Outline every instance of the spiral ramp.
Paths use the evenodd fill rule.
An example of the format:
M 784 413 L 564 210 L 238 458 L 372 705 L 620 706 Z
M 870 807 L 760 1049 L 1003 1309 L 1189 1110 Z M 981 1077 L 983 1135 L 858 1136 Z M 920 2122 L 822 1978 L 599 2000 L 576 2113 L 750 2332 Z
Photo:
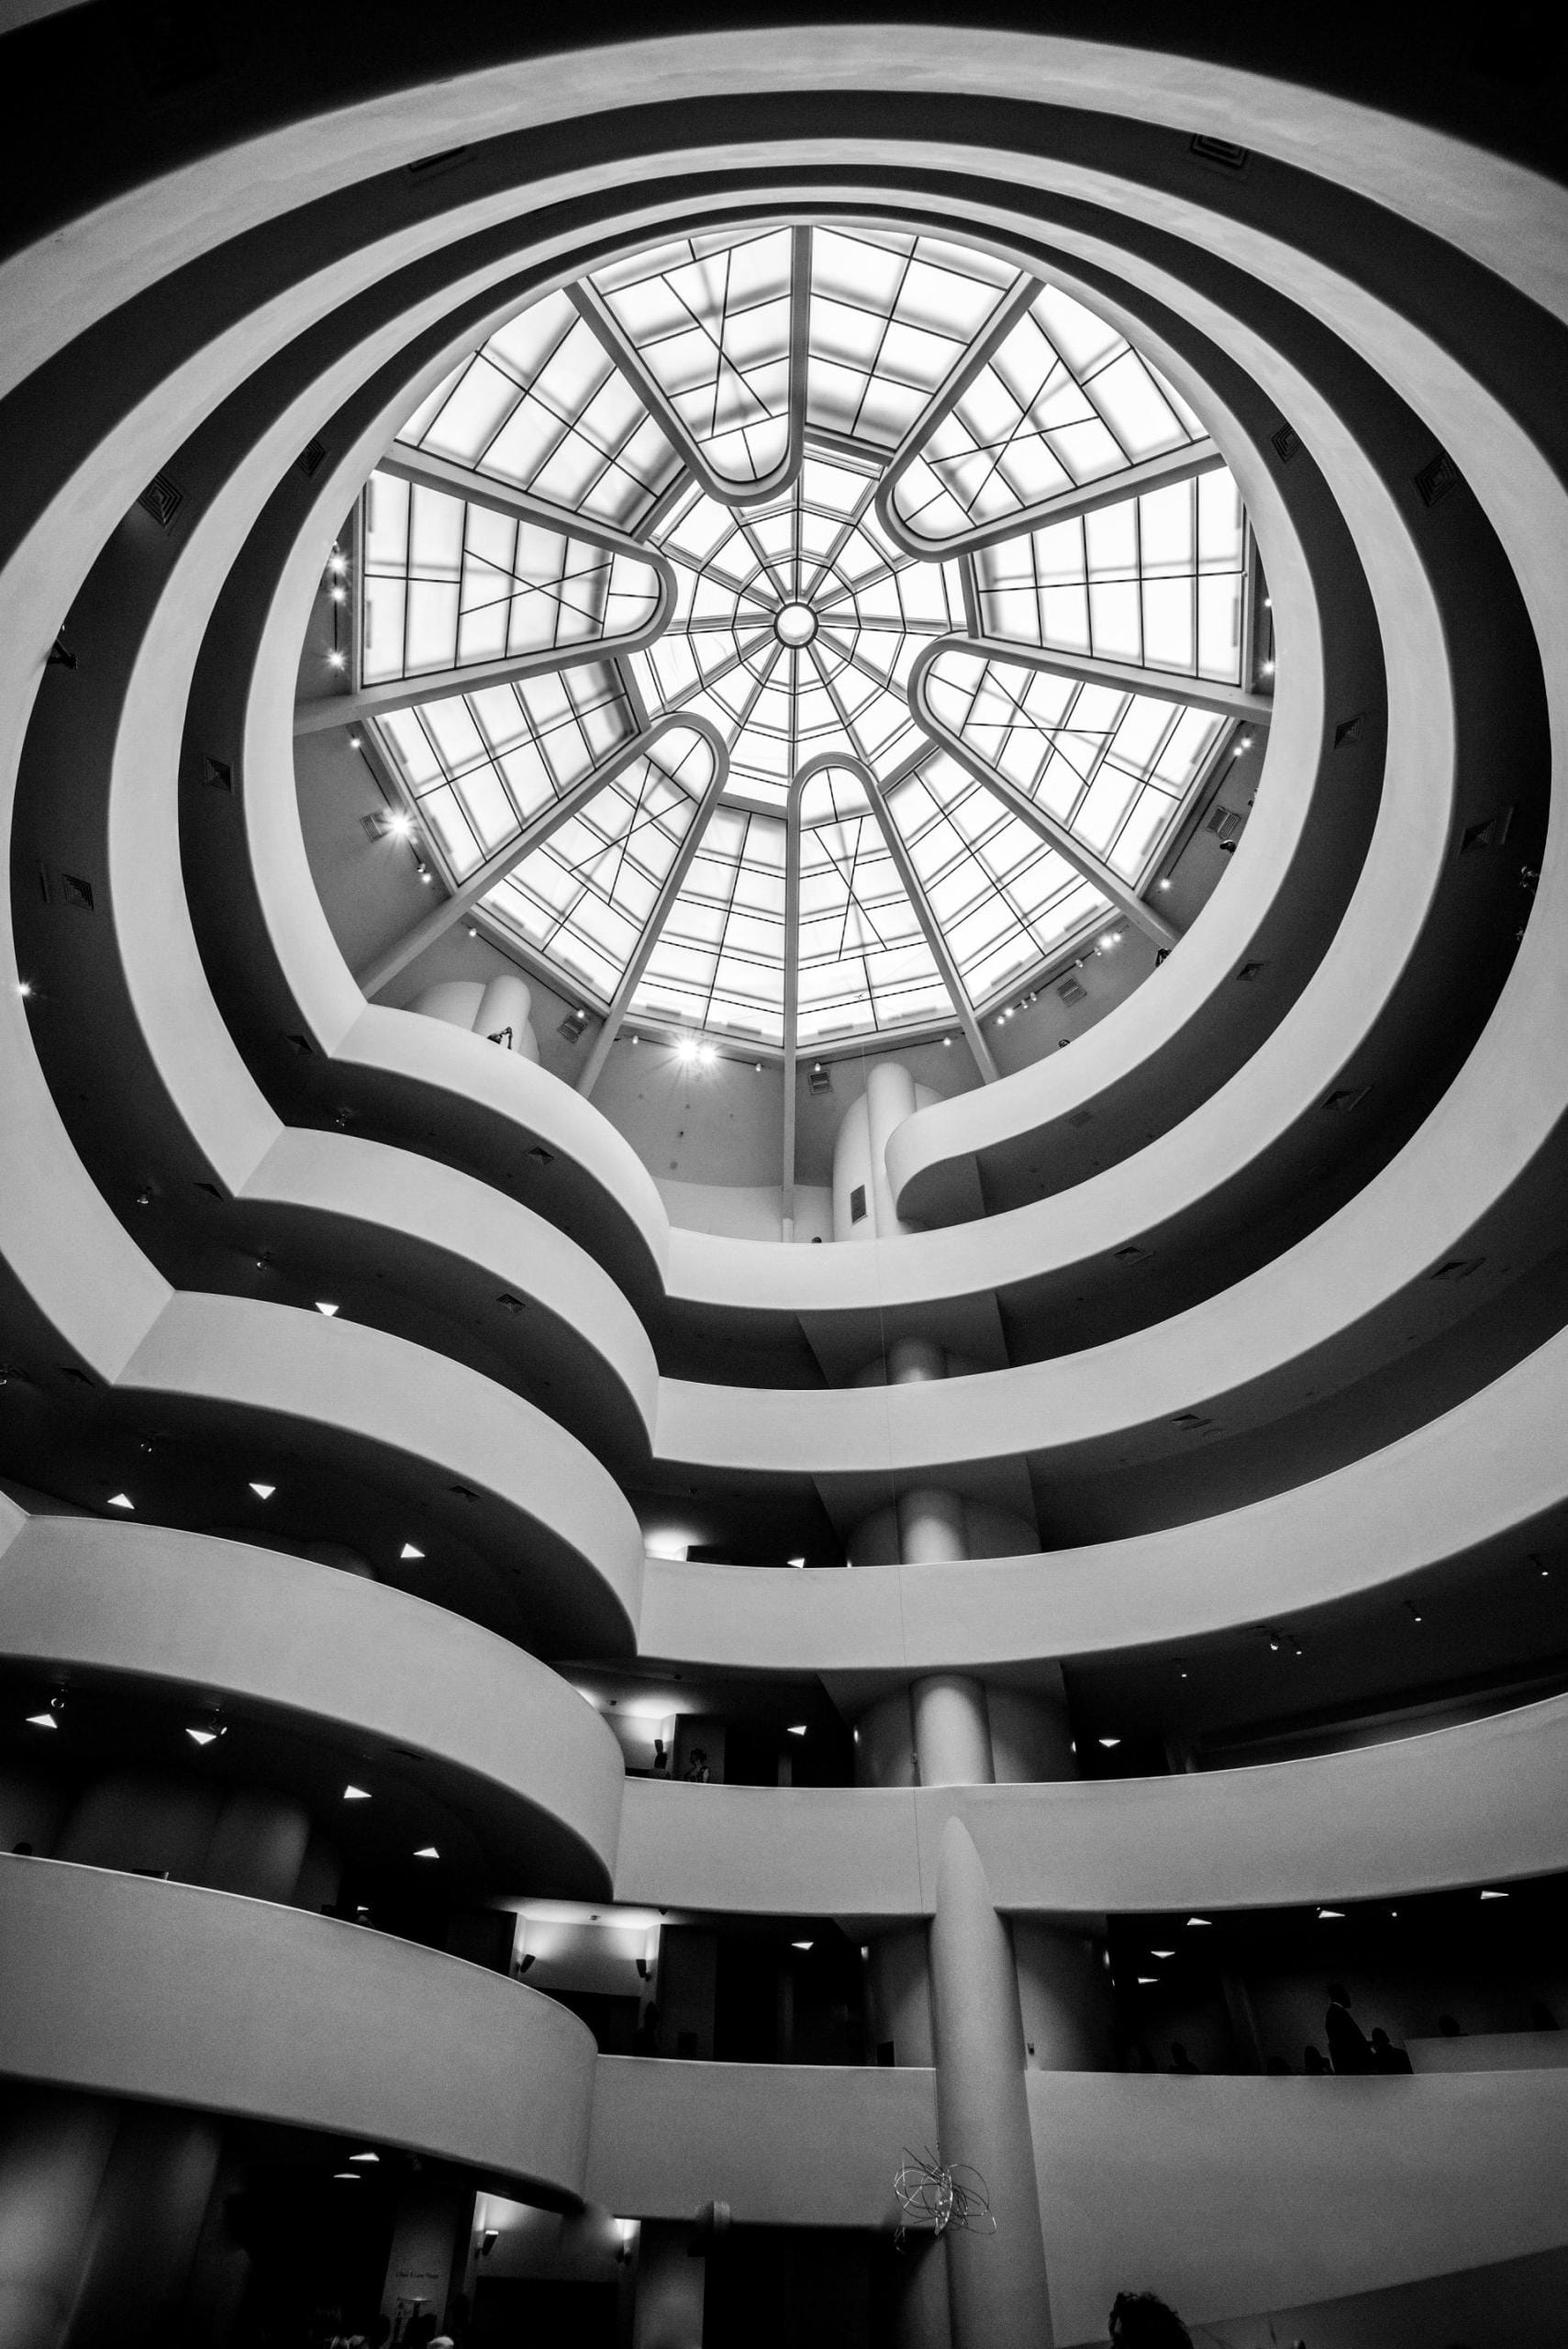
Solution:
M 1226 2342 L 1560 2341 L 1568 2078 L 1538 2012 L 1560 2004 L 1568 1709 L 1568 1292 L 1562 1231 L 1568 922 L 1552 777 L 1568 716 L 1568 205 L 1542 130 L 1548 95 L 1406 88 L 1373 33 L 1340 61 L 1095 28 L 583 26 L 580 47 L 489 25 L 295 21 L 194 35 L 92 1 L 0 32 L 16 156 L 52 129 L 73 170 L 19 182 L 0 260 L 0 727 L 11 856 L 0 1011 L 0 2345 L 307 2338 L 320 2312 L 684 2349 L 800 2335 L 936 2349 L 1099 2342 L 1118 2288 L 1154 2288 Z M 403 802 L 359 662 L 328 663 L 366 563 L 361 489 L 390 452 L 431 495 L 513 498 L 406 454 L 405 421 L 526 308 L 572 287 L 675 453 L 677 480 L 745 516 L 740 490 L 615 326 L 620 256 L 784 225 L 799 343 L 777 476 L 855 446 L 806 406 L 810 240 L 939 239 L 1058 288 L 1147 359 L 1212 439 L 1247 516 L 1250 631 L 1221 737 L 1249 810 L 1221 852 L 1194 798 L 1091 1001 L 1060 1052 L 1062 959 L 912 1043 L 923 1086 L 879 1130 L 871 1074 L 900 1040 L 822 1055 L 873 1139 L 873 1240 L 755 1238 L 693 1205 L 738 1120 L 825 1151 L 810 1052 L 723 1044 L 709 1086 L 669 1077 L 671 1036 L 628 985 L 530 1056 L 409 1008 L 423 984 L 490 978 L 499 930 L 450 919 L 463 875 L 352 820 Z M 962 762 L 950 683 L 965 662 L 1107 684 L 1111 664 L 989 633 L 966 553 L 968 597 L 896 679 L 913 722 Z M 983 2176 L 997 2228 L 891 2250 L 899 2161 L 935 2148 Z M 1293 2078 L 1331 1974 L 1412 2048 L 1411 2076 Z M 645 588 L 613 660 L 640 680 L 682 609 L 654 522 L 591 543 Z M 681 722 L 735 806 L 741 748 L 695 715 Z M 542 1008 L 581 999 L 534 949 L 511 954 Z M 565 641 L 509 669 L 557 688 L 586 658 Z M 630 1107 L 651 1065 L 689 1144 Z M 898 456 L 875 509 L 900 540 Z M 899 446 L 941 423 L 928 384 Z

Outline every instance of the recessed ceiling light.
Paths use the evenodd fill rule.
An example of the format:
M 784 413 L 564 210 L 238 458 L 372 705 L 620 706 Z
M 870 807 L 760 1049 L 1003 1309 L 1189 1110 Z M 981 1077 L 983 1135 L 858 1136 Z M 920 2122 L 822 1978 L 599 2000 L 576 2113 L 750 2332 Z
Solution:
M 347 2182 L 361 2183 L 362 2180 L 358 2171 L 350 2169 L 333 2174 L 334 2182 Z
M 439 1860 L 439 1849 L 432 1844 L 417 1850 L 413 1855 L 417 1859 L 430 1861 Z
M 1330 1908 L 1319 1907 L 1317 1912 L 1319 1920 L 1343 1920 L 1345 1912 Z
M 27 1717 L 28 1723 L 43 1729 L 57 1730 L 60 1724 L 54 1714 L 49 1710 Z
M 106 1506 L 126 1510 L 132 1510 L 135 1505 L 127 1493 L 121 1492 L 109 1497 Z
M 1188 1927 L 1209 1927 L 1213 1921 L 1202 1916 L 1195 1915 L 1190 1917 L 1184 1921 Z
M 373 2151 L 367 2150 L 354 2154 L 348 2158 L 352 2164 L 371 2165 L 379 2164 L 379 2154 Z
M 263 1500 L 269 1499 L 276 1490 L 275 1485 L 252 1481 L 250 1485 L 250 1489 L 260 1498 Z
M 406 1542 L 400 1552 L 400 1560 L 404 1562 L 422 1560 L 426 1553 L 415 1545 Z
M 804 1569 L 806 1562 L 804 1556 L 791 1557 L 787 1563 L 792 1568 Z
M 339 1310 L 339 1307 L 336 1303 L 332 1303 L 317 1300 L 316 1308 L 318 1313 L 328 1318 L 336 1317 Z
M 1121 1742 L 1119 1736 L 1102 1736 L 1096 1741 L 1102 1748 L 1112 1749 L 1118 1747 Z
M 787 1733 L 798 1737 L 805 1737 L 807 1733 L 807 1724 L 799 1724 L 797 1725 L 788 1725 Z
M 791 1946 L 794 1950 L 804 1952 L 809 1952 L 814 1946 L 814 1943 L 809 1940 L 792 1941 Z
M 327 656 L 328 664 L 339 670 L 345 665 L 345 656 L 341 651 L 332 651 Z
M 371 1798 L 370 1791 L 350 1784 L 344 1787 L 342 1800 L 354 1801 Z
M 30 981 L 21 980 L 17 984 L 16 990 L 18 996 L 25 999 L 32 997 L 33 990 Z
M 1138 1976 L 1137 1981 L 1139 1987 L 1153 1987 L 1157 1985 L 1158 1977 Z
M 1483 1889 L 1480 1894 L 1481 1901 L 1496 1900 L 1502 1900 L 1507 1898 L 1508 1895 L 1502 1891 L 1495 1889 Z
M 1176 1954 L 1173 1949 L 1157 1949 L 1151 1952 L 1151 1956 L 1157 1959 L 1167 1960 L 1174 1957 Z
M 187 1726 L 185 1733 L 192 1742 L 204 1748 L 217 1741 L 222 1732 L 220 1729 L 208 1726 Z

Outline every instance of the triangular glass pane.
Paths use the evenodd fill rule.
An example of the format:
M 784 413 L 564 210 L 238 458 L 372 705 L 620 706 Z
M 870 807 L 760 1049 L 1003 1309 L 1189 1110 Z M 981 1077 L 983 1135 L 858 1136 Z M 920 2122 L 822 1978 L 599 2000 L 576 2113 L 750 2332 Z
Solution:
M 937 551 L 970 533 L 1002 525 L 1051 497 L 1113 476 L 1144 461 L 1184 449 L 1204 438 L 1202 427 L 1152 366 L 1112 327 L 1061 289 L 1045 285 L 948 410 L 922 439 L 894 485 L 893 508 L 908 530 Z
M 794 239 L 788 228 L 684 238 L 596 273 L 593 282 L 623 334 L 664 394 L 714 475 L 738 489 L 773 474 L 788 454 Z
M 615 646 L 646 628 L 659 606 L 662 582 L 652 565 L 634 555 L 599 546 L 552 524 L 495 511 L 435 488 L 377 471 L 365 492 L 362 575 L 361 677 L 367 685 L 490 664 L 520 656 L 578 652 L 585 645 Z
M 613 994 L 654 910 L 658 895 L 713 778 L 715 752 L 707 738 L 684 728 L 673 728 L 590 797 L 483 899 L 484 907 L 603 1002 Z

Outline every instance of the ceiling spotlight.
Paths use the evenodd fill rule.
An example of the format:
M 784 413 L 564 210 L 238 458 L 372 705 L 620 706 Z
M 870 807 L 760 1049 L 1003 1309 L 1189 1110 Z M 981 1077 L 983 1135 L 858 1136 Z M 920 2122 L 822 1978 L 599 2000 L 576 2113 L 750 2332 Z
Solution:
M 1507 1899 L 1509 1896 L 1502 1891 L 1489 1888 L 1481 1890 L 1479 1898 L 1483 1902 Z
M 268 1500 L 277 1489 L 273 1484 L 251 1481 L 249 1487 L 261 1500 Z
M 386 828 L 395 840 L 406 841 L 414 829 L 414 818 L 399 807 L 395 815 L 389 816 L 386 820 Z
M 814 1947 L 814 1943 L 809 1940 L 792 1941 L 791 1947 L 796 1951 L 808 1952 Z
M 1345 1912 L 1330 1908 L 1319 1907 L 1317 1912 L 1319 1920 L 1344 1920 Z
M 336 573 L 341 573 L 345 568 L 346 558 L 335 549 L 329 560 L 329 569 Z
M 1158 885 L 1161 890 L 1169 890 L 1172 885 L 1171 878 L 1167 876 L 1161 879 Z
M 226 1733 L 224 1724 L 209 1723 L 187 1726 L 185 1733 L 190 1740 L 199 1747 L 205 1748 L 217 1742 Z
M 328 1318 L 335 1318 L 340 1309 L 337 1304 L 317 1300 L 316 1304 L 316 1310 L 320 1314 Z
M 1263 674 L 1273 674 L 1274 664 L 1273 660 L 1266 660 L 1261 664 Z
M 369 1787 L 345 1787 L 343 1790 L 343 1801 L 348 1802 L 369 1802 L 371 1798 Z
M 1136 1976 L 1138 1987 L 1153 1987 L 1157 1985 L 1158 1977 Z
M 341 651 L 334 650 L 328 652 L 327 657 L 329 665 L 339 670 L 342 669 L 345 664 L 345 656 Z
M 422 1560 L 426 1553 L 415 1545 L 406 1542 L 400 1552 L 400 1561 L 405 1562 Z
M 349 2157 L 350 2163 L 360 2165 L 373 2165 L 379 2164 L 379 2155 L 375 2151 L 367 2150 L 352 2154 Z
M 30 998 L 33 993 L 31 983 L 26 980 L 21 980 L 17 985 L 16 991 L 18 996 L 24 999 Z
M 806 1563 L 805 1556 L 791 1557 L 787 1563 L 792 1568 L 804 1569 Z
M 340 603 L 345 600 L 345 589 L 338 584 L 331 589 L 331 597 L 334 602 Z
M 120 1492 L 109 1497 L 106 1506 L 125 1510 L 133 1510 L 135 1505 L 126 1493 Z
M 1194 1915 L 1189 1917 L 1185 1921 L 1187 1928 L 1209 1927 L 1213 1921 L 1202 1916 Z
M 1168 1960 L 1175 1957 L 1176 1952 L 1172 1949 L 1162 1949 L 1151 1951 L 1151 1957 L 1161 1960 Z
M 951 1048 L 951 1037 L 944 1035 L 941 1041 L 944 1048 Z
M 1118 1736 L 1102 1736 L 1096 1741 L 1103 1749 L 1114 1749 L 1119 1746 L 1121 1741 Z
M 48 1710 L 26 1717 L 28 1724 L 52 1731 L 59 1729 L 60 1723 L 53 1710 Z
M 432 1844 L 416 1850 L 413 1856 L 419 1860 L 435 1861 L 439 1859 L 439 1849 Z
M 362 2180 L 358 2171 L 350 2169 L 332 2174 L 334 2182 L 347 2182 L 361 2183 Z
M 348 746 L 354 751 L 358 751 L 362 747 L 361 739 L 358 734 L 350 734 L 348 739 Z
M 786 1733 L 797 1737 L 805 1737 L 807 1733 L 807 1724 L 803 1724 L 788 1726 Z

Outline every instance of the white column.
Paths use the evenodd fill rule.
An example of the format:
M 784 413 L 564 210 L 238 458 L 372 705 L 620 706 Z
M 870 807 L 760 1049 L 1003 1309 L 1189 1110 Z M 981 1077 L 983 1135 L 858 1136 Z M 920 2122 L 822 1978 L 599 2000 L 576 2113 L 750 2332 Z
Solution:
M 962 1820 L 952 1817 L 943 1828 L 930 1938 L 939 2127 L 942 2159 L 980 2172 L 995 2221 L 995 2235 L 951 2228 L 946 2236 L 953 2349 L 1051 2349 L 1053 2339 L 1026 2085 L 1018 1982 L 1007 1928 L 995 1909 L 980 1857 Z
M 885 1148 L 894 1130 L 914 1113 L 916 1104 L 915 1082 L 910 1069 L 897 1058 L 880 1057 L 870 1063 L 867 1075 L 868 1141 L 877 1237 L 884 1239 L 912 1231 L 916 1227 L 898 1219 L 886 1170 Z

